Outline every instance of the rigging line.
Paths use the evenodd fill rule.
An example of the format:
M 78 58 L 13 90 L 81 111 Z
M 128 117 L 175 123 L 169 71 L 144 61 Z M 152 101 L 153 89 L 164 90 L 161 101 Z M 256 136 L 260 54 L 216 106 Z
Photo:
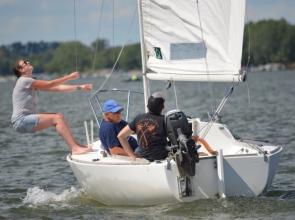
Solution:
M 98 49 L 99 39 L 101 28 L 102 15 L 104 4 L 104 0 L 102 0 L 100 6 L 99 18 L 97 19 L 99 19 L 98 22 L 99 23 L 98 28 L 97 39 L 95 47 L 94 55 L 93 60 L 92 70 L 94 73 L 96 62 L 97 53 Z
M 221 111 L 226 102 L 232 94 L 234 90 L 234 87 L 238 85 L 239 84 L 235 85 L 233 82 L 233 84 L 229 90 L 227 92 L 223 98 L 215 111 L 212 115 L 209 121 L 201 130 L 205 128 L 206 126 L 206 129 L 202 135 L 202 138 L 205 138 L 209 132 L 213 124 L 213 122 L 217 121 L 218 119 L 219 114 Z
M 248 81 L 246 81 L 247 91 L 248 99 L 248 103 L 250 106 L 251 102 L 250 91 Z
M 239 82 L 235 83 L 233 80 L 233 83 L 231 87 L 228 90 L 222 99 L 215 111 L 215 112 L 212 113 L 211 117 L 210 117 L 208 122 L 200 129 L 199 129 L 198 133 L 204 129 L 205 128 L 207 129 L 202 133 L 202 138 L 205 138 L 209 132 L 212 126 L 215 121 L 218 121 L 219 117 L 218 118 L 219 114 L 227 101 L 232 94 L 234 90 L 235 87 L 239 85 Z
M 250 63 L 251 57 L 251 35 L 250 26 L 249 22 L 247 26 L 248 40 L 248 55 L 246 67 L 246 72 L 248 72 L 248 68 Z M 248 17 L 247 12 L 246 14 L 246 20 L 249 20 L 247 19 Z
M 178 102 L 178 100 L 176 90 L 176 83 L 177 82 L 173 81 L 172 80 L 174 93 L 175 99 L 176 109 L 179 109 Z
M 121 48 L 121 49 L 116 60 L 116 61 L 113 66 L 110 73 L 99 88 L 100 89 L 96 90 L 90 98 L 96 95 L 99 91 L 103 89 L 103 88 L 110 78 L 113 73 L 116 66 L 126 45 L 129 40 L 130 35 L 131 31 L 131 29 L 133 25 L 135 19 L 136 11 L 136 7 L 135 7 L 132 17 L 132 19 L 129 27 L 128 28 L 126 39 L 126 40 Z
M 250 25 L 249 22 L 247 26 L 248 40 L 248 55 L 246 67 L 245 70 L 246 68 L 246 72 L 247 74 L 251 58 L 251 34 Z M 250 106 L 251 102 L 250 91 L 248 81 L 246 81 L 247 91 L 248 99 L 248 103 Z M 246 20 L 248 20 L 247 17 L 248 19 L 248 15 L 246 10 Z
M 199 0 L 196 0 L 197 5 L 197 9 L 199 20 L 199 22 L 203 44 L 204 45 L 203 48 L 205 50 L 207 49 L 206 44 L 204 37 L 203 29 L 201 19 L 199 4 Z M 207 55 L 205 58 L 205 64 L 207 76 L 207 78 L 208 84 L 207 82 L 208 89 L 211 93 L 211 97 L 213 97 L 214 94 L 213 93 L 212 88 L 210 83 L 209 70 L 207 59 Z M 202 131 L 205 127 L 206 129 L 204 133 L 202 138 L 206 138 L 205 137 L 208 133 L 212 126 L 214 118 L 213 114 L 210 119 L 206 125 L 201 129 Z M 213 113 L 214 106 L 214 103 L 212 104 L 211 102 L 211 107 Z
M 78 64 L 78 59 L 77 44 L 77 29 L 76 25 L 77 27 L 76 22 L 77 24 L 76 17 L 77 19 L 76 12 L 76 0 L 74 0 L 74 5 L 72 6 L 74 6 L 73 10 L 74 22 L 74 42 L 75 58 L 75 69 L 77 72 L 78 66 L 77 68 Z
M 112 0 L 112 7 L 113 5 L 112 10 L 112 44 L 114 49 L 113 52 L 113 63 L 115 60 L 115 35 L 114 37 L 115 29 L 115 4 L 114 0 Z
M 206 41 L 205 41 L 203 29 L 200 10 L 199 4 L 199 0 L 196 0 L 197 7 L 197 11 L 198 15 L 200 28 L 201 32 L 201 35 L 203 43 L 203 49 L 207 51 Z M 212 83 L 209 82 L 211 81 L 210 77 L 209 72 L 210 74 L 209 67 L 207 57 L 206 55 L 205 57 L 205 64 L 207 76 L 207 82 L 208 90 L 210 91 L 211 95 L 211 97 L 214 97 L 214 92 L 212 88 Z M 211 107 L 213 112 L 213 110 L 215 105 L 216 105 L 212 99 Z

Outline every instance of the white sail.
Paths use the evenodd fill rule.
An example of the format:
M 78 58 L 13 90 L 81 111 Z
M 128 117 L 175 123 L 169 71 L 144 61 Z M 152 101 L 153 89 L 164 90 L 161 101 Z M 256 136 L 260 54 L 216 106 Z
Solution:
M 148 79 L 161 80 L 209 81 L 236 81 L 240 80 L 240 74 L 245 12 L 245 0 L 141 0 L 141 19 L 143 39 L 146 58 L 147 75 Z

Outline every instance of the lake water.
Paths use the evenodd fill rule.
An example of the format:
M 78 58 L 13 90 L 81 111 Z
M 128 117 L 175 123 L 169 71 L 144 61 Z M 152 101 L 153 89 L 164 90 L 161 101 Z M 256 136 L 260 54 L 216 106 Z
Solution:
M 185 204 L 164 204 L 156 206 L 142 207 L 109 207 L 92 200 L 83 193 L 76 180 L 65 158 L 68 152 L 66 145 L 52 128 L 36 134 L 18 134 L 11 128 L 10 119 L 12 109 L 11 102 L 11 93 L 15 82 L 0 82 L 0 208 L 0 219 L 295 219 L 295 96 L 295 72 L 287 71 L 286 72 L 256 73 L 249 73 L 248 82 L 239 85 L 221 112 L 223 122 L 236 134 L 242 137 L 269 141 L 283 146 L 284 148 L 277 172 L 271 188 L 267 194 L 256 198 L 207 199 Z M 39 110 L 49 112 L 62 112 L 68 120 L 74 135 L 80 142 L 86 142 L 83 121 L 93 118 L 88 102 L 88 94 L 76 92 L 71 94 L 57 94 L 40 92 L 38 100 Z M 208 111 L 220 101 L 229 85 L 225 84 L 201 83 L 188 83 L 178 82 L 176 87 L 178 107 L 189 115 L 206 119 Z M 114 75 L 106 87 L 127 88 L 142 91 L 142 82 L 123 82 L 119 76 Z M 167 91 L 167 98 L 166 111 L 176 107 L 173 87 Z M 92 82 L 95 88 L 99 88 L 99 86 L 105 78 L 81 79 L 75 83 Z M 150 84 L 153 92 L 166 87 L 164 83 L 154 82 Z M 136 111 L 141 111 L 143 107 L 142 96 L 136 100 Z

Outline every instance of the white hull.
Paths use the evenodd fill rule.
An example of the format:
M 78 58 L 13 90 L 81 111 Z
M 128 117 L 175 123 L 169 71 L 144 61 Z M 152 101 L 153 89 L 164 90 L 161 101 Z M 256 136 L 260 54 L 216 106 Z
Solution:
M 199 162 L 195 164 L 195 175 L 186 178 L 180 171 L 174 159 L 151 163 L 143 159 L 131 161 L 126 157 L 101 155 L 100 141 L 95 142 L 94 146 L 98 151 L 82 155 L 67 156 L 67 159 L 77 179 L 88 195 L 101 203 L 109 205 L 150 205 L 159 203 L 184 202 L 205 198 L 236 196 L 257 196 L 266 191 L 271 184 L 278 164 L 282 147 L 261 143 L 237 140 L 223 124 L 202 122 L 198 119 L 191 119 L 193 131 L 198 132 L 198 136 L 205 137 L 205 141 L 217 152 L 219 156 L 212 156 L 210 148 L 204 146 L 198 151 L 202 153 Z M 212 81 L 221 81 L 236 82 L 245 78 L 239 74 L 241 60 L 244 24 L 245 0 L 235 1 L 174 1 L 138 0 L 138 10 L 140 21 L 140 31 L 144 98 L 146 107 L 149 93 L 149 79 L 159 80 Z M 89 100 L 97 122 L 97 112 L 100 108 L 98 94 L 103 91 L 98 90 Z M 233 90 L 233 86 L 229 93 L 223 98 L 213 115 L 217 116 Z M 185 148 L 178 148 L 176 152 L 178 160 L 183 152 Z M 189 150 L 189 158 L 195 157 Z M 128 107 L 130 102 L 128 93 Z
M 78 181 L 87 194 L 94 199 L 106 205 L 149 205 L 161 203 L 180 202 L 185 202 L 205 198 L 214 198 L 220 195 L 220 186 L 224 187 L 224 195 L 228 197 L 235 196 L 257 196 L 263 193 L 271 185 L 279 160 L 282 147 L 276 146 L 268 146 L 254 143 L 248 144 L 235 140 L 224 125 L 215 124 L 205 138 L 210 144 L 214 143 L 212 131 L 219 139 L 219 149 L 223 149 L 224 155 L 223 160 L 223 167 L 224 181 L 218 175 L 217 156 L 201 156 L 199 163 L 196 163 L 196 176 L 190 177 L 191 193 L 186 193 L 185 186 L 188 182 L 185 178 L 181 178 L 176 163 L 172 159 L 169 164 L 167 160 L 150 163 L 142 159 L 131 161 L 127 157 L 117 156 L 113 156 L 103 157 L 100 151 L 97 151 L 82 155 L 76 155 L 72 156 L 68 155 L 67 159 Z M 256 150 L 255 147 L 268 153 L 264 154 Z M 99 147 L 100 143 L 98 140 L 95 145 Z M 202 146 L 201 151 L 205 151 Z M 226 143 L 227 145 L 221 146 Z

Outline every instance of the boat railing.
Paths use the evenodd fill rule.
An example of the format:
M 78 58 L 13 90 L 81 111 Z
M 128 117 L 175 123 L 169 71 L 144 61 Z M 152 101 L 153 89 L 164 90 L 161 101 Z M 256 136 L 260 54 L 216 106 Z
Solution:
M 103 116 L 103 112 L 102 108 L 105 97 L 108 97 L 104 94 L 109 93 L 113 93 L 118 94 L 119 92 L 119 96 L 115 95 L 111 98 L 116 100 L 116 97 L 121 99 L 122 100 L 126 99 L 125 109 L 126 111 L 125 120 L 128 121 L 130 114 L 130 109 L 132 97 L 135 95 L 143 95 L 143 92 L 136 91 L 124 89 L 118 89 L 115 88 L 111 89 L 105 89 L 96 91 L 89 99 L 89 103 L 95 119 L 98 126 L 100 129 L 100 123 Z M 121 95 L 125 93 L 124 97 Z

